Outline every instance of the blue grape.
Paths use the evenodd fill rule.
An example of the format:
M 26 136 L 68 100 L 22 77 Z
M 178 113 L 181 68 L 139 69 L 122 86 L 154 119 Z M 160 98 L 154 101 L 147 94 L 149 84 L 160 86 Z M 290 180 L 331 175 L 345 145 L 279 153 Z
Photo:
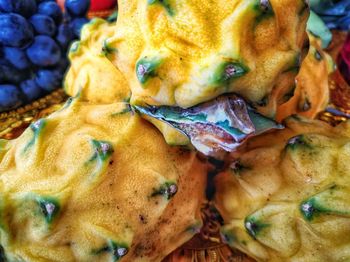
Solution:
M 30 21 L 34 28 L 37 34 L 43 35 L 54 36 L 56 32 L 56 26 L 54 20 L 50 17 L 46 15 L 38 14 L 31 16 Z
M 21 15 L 25 17 L 29 17 L 36 13 L 37 9 L 36 1 L 34 0 L 0 0 L 0 10 L 7 13 L 16 13 Z
M 3 111 L 12 109 L 22 104 L 21 99 L 21 93 L 17 87 L 13 85 L 10 85 L 6 84 L 4 85 L 0 85 L 0 111 Z
M 62 85 L 63 75 L 59 70 L 55 69 L 42 69 L 37 71 L 37 75 L 35 80 L 39 87 L 40 87 L 44 90 L 50 92 L 56 89 Z
M 4 85 L 0 85 L 0 111 L 3 111 L 11 109 L 16 107 L 20 105 L 21 103 L 21 94 L 17 87 L 13 85 L 10 85 L 6 84 Z
M 7 84 L 9 83 L 14 84 L 18 84 L 28 77 L 28 72 L 24 70 L 19 70 L 12 66 L 9 62 L 4 59 L 0 59 L 0 84 Z
M 0 14 L 0 44 L 7 46 L 14 47 L 18 47 L 22 48 L 28 46 L 32 41 L 34 36 L 32 28 L 25 18 L 19 15 L 10 13 L 12 14 Z
M 40 14 L 46 15 L 50 17 L 54 20 L 56 24 L 59 24 L 61 21 L 63 16 L 62 12 L 60 8 L 56 2 L 48 1 L 50 2 L 43 2 L 39 4 L 37 13 Z
M 57 42 L 59 43 L 62 48 L 67 49 L 70 43 L 74 38 L 74 36 L 72 31 L 69 25 L 64 23 L 65 24 L 61 24 L 58 28 L 58 32 L 56 38 Z
M 5 47 L 3 48 L 4 58 L 15 67 L 18 69 L 23 70 L 27 69 L 29 68 L 31 64 L 26 55 L 25 51 L 19 48 L 7 47 Z
M 68 12 L 74 16 L 80 17 L 86 15 L 89 9 L 90 5 L 90 0 L 66 0 L 65 3 L 65 8 Z
M 42 93 L 42 90 L 38 85 L 34 79 L 24 80 L 20 85 L 20 88 L 23 94 L 25 95 L 27 102 L 30 102 L 40 97 Z
M 71 24 L 72 30 L 74 34 L 77 38 L 80 38 L 80 35 L 82 27 L 87 23 L 89 23 L 89 19 L 88 19 L 84 17 L 80 18 L 77 18 L 73 19 L 72 23 Z
M 54 0 L 36 0 L 37 4 L 39 4 L 43 2 L 47 2 L 51 1 L 52 2 L 57 2 Z
M 49 66 L 56 65 L 59 61 L 61 57 L 61 53 L 60 48 L 56 42 L 54 40 L 47 36 L 43 36 L 39 35 L 41 36 L 36 36 L 33 43 L 26 51 L 28 57 L 33 64 L 40 66 Z

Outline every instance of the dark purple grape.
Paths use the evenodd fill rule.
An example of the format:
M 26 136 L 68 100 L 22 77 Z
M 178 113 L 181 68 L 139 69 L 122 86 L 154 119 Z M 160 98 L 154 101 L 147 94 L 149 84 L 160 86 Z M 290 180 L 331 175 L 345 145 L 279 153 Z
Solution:
M 69 25 L 67 24 L 61 24 L 58 28 L 58 32 L 56 38 L 57 42 L 59 43 L 62 48 L 67 49 L 70 43 L 74 38 L 74 35 Z
M 20 70 L 24 70 L 29 68 L 31 64 L 29 60 L 26 55 L 25 51 L 19 48 L 9 47 L 4 47 L 3 50 L 4 58 L 8 61 L 15 67 Z
M 18 47 L 22 48 L 28 46 L 33 40 L 34 36 L 33 31 L 31 26 L 24 17 L 16 14 L 10 13 L 12 14 L 0 14 L 0 44 L 11 47 Z
M 36 36 L 33 43 L 26 51 L 28 57 L 32 63 L 38 66 L 52 66 L 57 64 L 60 60 L 61 56 L 61 52 L 60 48 L 56 42 L 54 40 L 47 36 L 43 36 L 39 35 L 41 36 Z
M 61 9 L 57 3 L 55 2 L 50 1 L 46 2 L 43 2 L 38 5 L 38 9 L 37 13 L 40 14 L 46 15 L 50 17 L 54 20 L 56 24 L 59 24 L 61 22 L 63 15 Z
M 88 19 L 84 17 L 80 18 L 75 18 L 71 23 L 71 27 L 74 34 L 77 38 L 80 38 L 80 35 L 82 27 L 86 24 L 89 23 L 89 19 Z
M 4 111 L 12 109 L 21 105 L 21 94 L 17 87 L 13 85 L 10 85 L 6 84 L 4 85 L 0 85 L 0 111 Z
M 37 9 L 36 1 L 34 0 L 0 0 L 0 10 L 7 13 L 16 13 L 21 15 L 25 17 L 29 17 L 36 13 Z
M 46 69 L 42 69 L 37 71 L 37 75 L 35 80 L 39 87 L 40 87 L 46 91 L 50 92 L 62 86 L 63 75 L 59 70 L 55 69 L 50 69 L 52 70 Z
M 86 15 L 90 7 L 90 0 L 66 0 L 65 3 L 65 7 L 66 11 L 70 13 L 72 16 L 81 17 Z
M 20 88 L 23 94 L 25 95 L 27 102 L 30 102 L 40 97 L 42 93 L 42 90 L 38 85 L 34 79 L 24 80 L 20 85 Z
M 50 17 L 46 15 L 38 14 L 34 14 L 29 20 L 33 27 L 36 33 L 42 35 L 54 36 L 56 33 L 56 25 L 53 19 Z
M 14 84 L 18 84 L 27 78 L 28 78 L 28 72 L 24 70 L 19 70 L 12 66 L 9 62 L 4 59 L 0 59 L 0 84 L 7 84 L 9 83 Z

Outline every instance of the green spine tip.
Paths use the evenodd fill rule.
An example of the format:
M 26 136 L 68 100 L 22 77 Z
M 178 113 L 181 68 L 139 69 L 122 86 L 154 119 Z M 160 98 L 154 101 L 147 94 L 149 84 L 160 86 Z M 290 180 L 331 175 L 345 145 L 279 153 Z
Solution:
M 157 58 L 150 58 L 144 57 L 137 62 L 136 69 L 137 78 L 141 84 L 146 84 L 146 83 L 151 77 L 155 77 L 156 76 L 156 72 L 159 67 L 161 64 L 161 59 Z
M 94 148 L 94 155 L 91 160 L 95 160 L 97 158 L 101 159 L 103 161 L 107 159 L 113 154 L 114 150 L 112 144 L 108 143 L 110 142 L 104 141 L 92 140 L 92 142 L 91 142 Z
M 117 244 L 116 242 L 110 240 L 107 245 L 97 250 L 93 250 L 92 253 L 96 255 L 100 255 L 102 253 L 109 253 L 111 254 L 113 258 L 113 262 L 117 262 L 118 261 L 128 253 L 128 249 L 126 245 L 121 244 Z
M 168 182 L 162 185 L 161 185 L 159 189 L 155 190 L 154 191 L 151 196 L 153 197 L 154 196 L 161 195 L 165 197 L 166 197 L 167 200 L 169 200 L 177 193 L 178 189 L 177 185 L 174 183 L 170 183 Z
M 113 23 L 117 21 L 118 17 L 118 10 L 114 11 L 107 19 L 108 24 L 109 23 Z
M 47 197 L 45 198 L 38 198 L 37 201 L 38 204 L 42 213 L 44 216 L 47 223 L 52 223 L 52 222 L 59 212 L 60 208 L 58 202 L 55 200 L 51 198 L 47 198 Z
M 257 238 L 261 231 L 265 228 L 269 226 L 270 225 L 259 222 L 255 219 L 254 218 L 250 218 L 248 217 L 245 221 L 244 225 L 249 235 L 255 239 Z
M 221 64 L 217 69 L 213 76 L 213 78 L 211 82 L 213 84 L 223 84 L 240 77 L 247 73 L 249 70 L 246 66 L 241 63 L 235 62 L 228 62 Z
M 289 139 L 287 143 L 286 148 L 294 150 L 295 149 L 299 147 L 299 146 L 310 147 L 305 138 L 303 135 L 297 135 L 299 136 L 295 136 Z
M 78 53 L 80 49 L 80 41 L 74 41 L 71 45 L 70 49 L 69 50 L 69 55 L 74 55 L 78 54 Z
M 314 217 L 318 211 L 315 208 L 314 204 L 314 199 L 309 199 L 311 200 L 304 201 L 300 206 L 300 210 L 306 220 L 310 221 L 313 220 Z
M 109 46 L 108 41 L 108 39 L 105 39 L 103 42 L 102 50 L 102 54 L 106 56 L 108 56 L 110 54 L 117 52 L 117 49 Z
M 39 119 L 39 120 L 31 124 L 30 127 L 33 132 L 37 134 L 39 132 L 43 129 L 46 123 L 47 122 L 43 119 Z
M 249 170 L 250 168 L 244 165 L 238 160 L 238 161 L 233 162 L 230 167 L 232 171 L 233 171 L 235 175 L 239 175 L 246 170 Z
M 23 152 L 25 153 L 29 148 L 35 144 L 39 136 L 46 125 L 46 120 L 44 119 L 40 119 L 30 125 L 30 129 L 31 129 L 33 133 L 33 137 L 25 147 Z
M 169 0 L 148 0 L 148 3 L 149 5 L 158 4 L 162 5 L 166 10 L 169 15 L 172 16 L 176 13 L 174 12 L 173 8 L 170 5 Z
M 118 261 L 128 253 L 128 249 L 126 247 L 117 245 L 117 244 L 113 242 L 114 243 L 112 243 L 110 248 L 113 256 L 113 261 Z
M 259 6 L 261 11 L 266 14 L 273 14 L 273 10 L 271 4 L 269 0 L 260 0 L 260 4 Z

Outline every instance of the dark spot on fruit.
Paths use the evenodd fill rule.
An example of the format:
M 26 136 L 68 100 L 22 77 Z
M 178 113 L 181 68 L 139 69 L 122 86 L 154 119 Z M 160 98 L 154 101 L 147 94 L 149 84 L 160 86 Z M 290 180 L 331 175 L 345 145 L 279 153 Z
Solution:
M 143 224 L 147 224 L 147 219 L 145 218 L 146 217 L 140 214 L 139 217 L 140 222 Z
M 268 96 L 265 96 L 264 98 L 256 103 L 258 106 L 263 107 L 267 106 L 267 105 L 269 101 L 269 100 Z

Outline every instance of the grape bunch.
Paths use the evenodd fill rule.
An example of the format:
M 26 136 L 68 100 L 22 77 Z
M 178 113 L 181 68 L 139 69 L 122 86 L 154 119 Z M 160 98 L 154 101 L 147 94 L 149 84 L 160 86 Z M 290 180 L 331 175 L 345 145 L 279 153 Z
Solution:
M 322 19 L 330 29 L 334 29 L 346 31 L 350 31 L 350 0 L 310 0 L 309 2 L 312 10 L 322 18 Z
M 56 88 L 60 87 L 66 70 L 68 66 L 67 52 L 71 42 L 79 38 L 82 26 L 89 21 L 86 17 L 90 4 L 90 0 L 69 0 L 65 1 L 65 10 L 64 14 L 58 4 L 53 0 L 0 0 L 0 112 L 10 110 L 34 100 L 53 91 Z

